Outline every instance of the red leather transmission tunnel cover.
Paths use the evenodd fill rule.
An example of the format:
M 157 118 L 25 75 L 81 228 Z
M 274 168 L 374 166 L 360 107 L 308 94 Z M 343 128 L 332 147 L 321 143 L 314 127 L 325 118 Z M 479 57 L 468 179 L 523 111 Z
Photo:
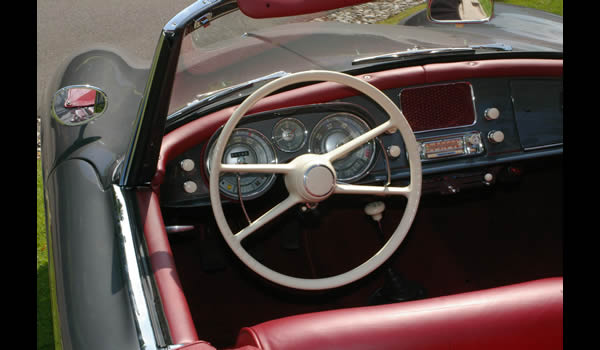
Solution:
M 557 277 L 479 291 L 410 302 L 330 311 L 299 315 L 266 322 L 252 327 L 242 329 L 238 337 L 237 346 L 251 345 L 263 349 L 313 349 L 412 349 L 503 349 L 562 349 L 563 337 L 563 277 Z

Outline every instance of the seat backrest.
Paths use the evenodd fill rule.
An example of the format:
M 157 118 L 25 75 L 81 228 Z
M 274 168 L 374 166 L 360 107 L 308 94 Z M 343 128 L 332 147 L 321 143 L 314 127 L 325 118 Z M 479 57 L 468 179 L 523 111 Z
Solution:
M 563 339 L 563 277 L 556 277 L 479 291 L 409 302 L 329 311 L 299 315 L 270 321 L 251 327 L 243 328 L 238 337 L 236 347 L 254 346 L 260 349 L 290 350 L 295 349 L 379 349 L 488 349 L 562 349 Z

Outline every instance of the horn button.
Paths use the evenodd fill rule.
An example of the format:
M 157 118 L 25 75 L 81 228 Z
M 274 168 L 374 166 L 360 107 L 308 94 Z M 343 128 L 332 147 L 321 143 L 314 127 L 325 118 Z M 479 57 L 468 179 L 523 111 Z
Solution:
M 335 176 L 332 170 L 328 167 L 324 165 L 312 165 L 304 174 L 304 188 L 307 193 L 312 196 L 321 199 L 323 199 L 333 192 L 335 184 Z

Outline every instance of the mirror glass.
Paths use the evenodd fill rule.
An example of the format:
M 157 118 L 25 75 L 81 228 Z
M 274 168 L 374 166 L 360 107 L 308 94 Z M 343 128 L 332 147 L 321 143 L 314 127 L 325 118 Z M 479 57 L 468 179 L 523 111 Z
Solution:
M 80 125 L 88 122 L 100 116 L 106 110 L 106 94 L 97 88 L 89 86 L 68 86 L 58 90 L 54 96 L 52 109 L 54 118 L 58 120 L 61 124 L 70 125 Z
M 430 0 L 428 4 L 428 19 L 434 22 L 455 23 L 477 23 L 486 22 L 490 20 L 493 14 L 493 0 Z

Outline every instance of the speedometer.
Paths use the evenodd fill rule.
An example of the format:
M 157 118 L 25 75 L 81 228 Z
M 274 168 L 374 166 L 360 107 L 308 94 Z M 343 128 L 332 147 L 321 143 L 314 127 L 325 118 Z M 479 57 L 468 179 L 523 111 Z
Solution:
M 309 142 L 309 151 L 312 153 L 321 154 L 329 152 L 366 132 L 370 129 L 367 123 L 359 117 L 349 113 L 336 113 L 326 117 L 320 121 L 312 131 Z M 342 182 L 348 182 L 356 180 L 364 176 L 367 172 L 373 163 L 375 158 L 375 142 L 371 140 L 342 159 L 336 160 L 333 164 L 337 174 L 337 179 Z
M 222 160 L 222 164 L 262 164 L 277 163 L 275 152 L 272 145 L 266 137 L 258 131 L 251 129 L 240 128 L 234 130 L 226 146 Z M 219 187 L 222 193 L 227 197 L 234 199 L 239 199 L 238 187 L 243 199 L 250 199 L 255 198 L 267 191 L 275 181 L 275 174 L 262 174 L 248 173 L 244 174 L 228 173 L 224 173 L 220 176 L 219 183 Z M 211 161 L 218 134 L 212 137 L 210 146 L 208 150 L 205 162 L 208 174 L 210 174 L 211 165 Z

